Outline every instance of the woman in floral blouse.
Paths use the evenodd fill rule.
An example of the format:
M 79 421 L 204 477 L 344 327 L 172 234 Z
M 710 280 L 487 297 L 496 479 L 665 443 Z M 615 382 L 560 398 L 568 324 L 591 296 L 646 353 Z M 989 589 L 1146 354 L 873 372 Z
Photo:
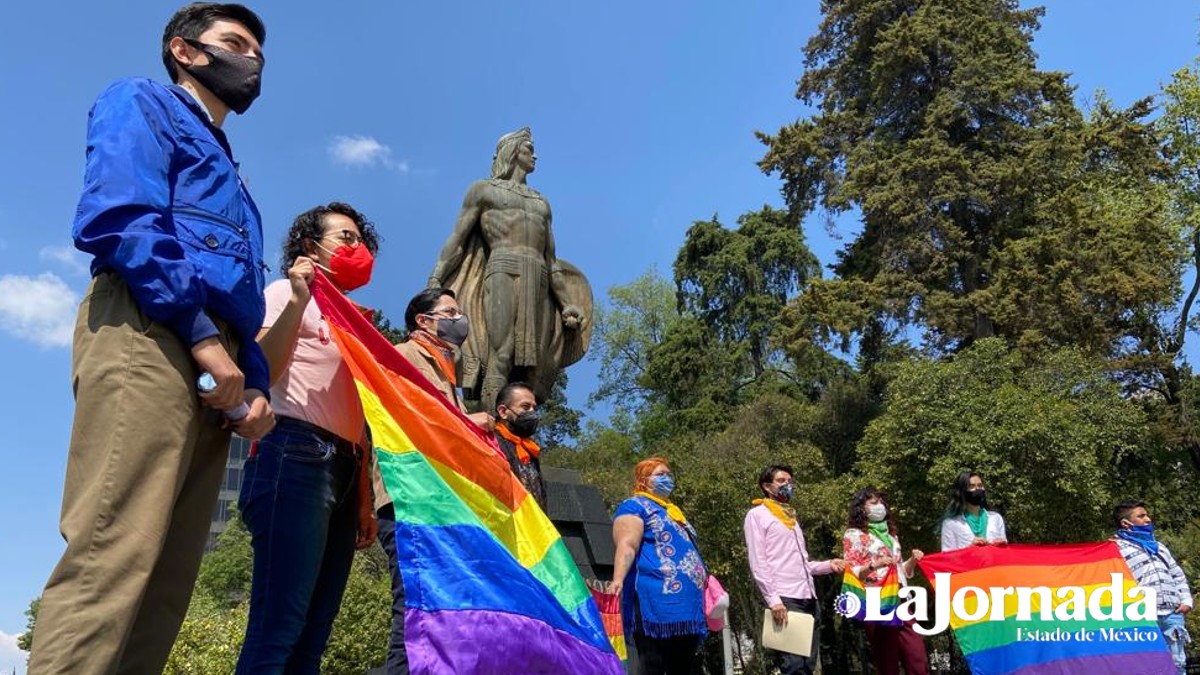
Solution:
M 882 586 L 888 582 L 889 575 L 894 575 L 900 585 L 907 585 L 907 579 L 914 574 L 916 563 L 924 556 L 922 551 L 914 549 L 909 560 L 903 560 L 894 517 L 887 505 L 885 492 L 873 487 L 858 490 L 850 500 L 848 526 L 843 539 L 846 573 L 856 575 L 865 586 Z M 927 655 L 922 637 L 914 631 L 910 621 L 896 625 L 868 622 L 864 625 L 871 648 L 875 672 L 879 675 L 899 675 L 901 662 L 907 675 L 927 675 Z

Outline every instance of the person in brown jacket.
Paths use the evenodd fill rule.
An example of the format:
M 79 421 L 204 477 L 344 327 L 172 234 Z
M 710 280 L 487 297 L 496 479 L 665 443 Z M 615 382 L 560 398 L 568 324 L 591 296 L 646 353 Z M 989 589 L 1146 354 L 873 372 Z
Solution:
M 397 351 L 437 388 L 440 393 L 462 411 L 466 411 L 457 387 L 456 356 L 469 331 L 469 319 L 461 312 L 454 291 L 441 288 L 429 288 L 418 293 L 408 304 L 405 314 L 405 325 L 409 336 L 396 346 Z M 380 471 L 376 464 L 374 471 L 375 508 L 379 518 L 379 541 L 389 557 L 392 578 L 393 606 L 392 628 L 386 667 L 387 675 L 406 675 L 409 671 L 404 637 L 405 599 L 402 578 L 399 568 L 395 536 L 395 516 L 392 500 L 385 489 Z M 467 415 L 475 424 L 489 431 L 494 429 L 495 421 L 486 411 Z

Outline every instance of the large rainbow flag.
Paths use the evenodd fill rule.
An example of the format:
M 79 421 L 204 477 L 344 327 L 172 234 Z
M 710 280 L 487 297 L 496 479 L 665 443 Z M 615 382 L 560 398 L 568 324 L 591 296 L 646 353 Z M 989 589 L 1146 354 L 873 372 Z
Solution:
M 1040 619 L 1040 597 L 1033 593 L 1029 620 L 1017 619 L 1018 598 L 1011 594 L 1004 599 L 1003 620 L 991 621 L 989 614 L 971 622 L 951 613 L 950 626 L 974 675 L 1056 675 L 1077 674 L 1098 675 L 1173 675 L 1176 671 L 1155 621 L 1095 618 L 1085 612 L 1086 618 L 1076 620 Z M 935 587 L 935 593 L 953 595 L 962 587 L 991 588 L 1046 587 L 1053 591 L 1066 586 L 1085 588 L 1089 596 L 1094 589 L 1111 586 L 1111 573 L 1120 574 L 1123 592 L 1137 585 L 1117 546 L 1112 541 L 1090 544 L 975 546 L 951 552 L 926 555 L 918 564 Z M 973 592 L 965 595 L 964 611 L 971 616 L 979 609 Z M 1111 593 L 1104 593 L 1100 606 L 1106 616 L 1112 609 Z M 936 573 L 949 573 L 948 586 L 935 584 Z M 1061 606 L 1068 599 L 1051 595 L 1053 607 Z M 1133 601 L 1127 599 L 1123 601 L 1127 609 Z
M 327 279 L 318 273 L 312 284 L 315 299 L 354 378 L 371 431 L 386 489 L 394 499 L 397 550 L 406 594 L 406 643 L 411 672 L 421 675 L 528 673 L 620 675 L 624 670 L 609 641 L 597 606 L 553 525 L 519 483 L 493 443 L 442 396 Z

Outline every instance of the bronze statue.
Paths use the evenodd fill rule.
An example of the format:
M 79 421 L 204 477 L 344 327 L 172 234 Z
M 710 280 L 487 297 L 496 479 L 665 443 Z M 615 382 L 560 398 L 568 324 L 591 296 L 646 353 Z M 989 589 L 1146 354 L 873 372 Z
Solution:
M 491 178 L 474 182 L 467 191 L 460 214 L 429 278 L 429 286 L 450 288 L 473 323 L 462 352 L 462 384 L 464 397 L 482 409 L 494 408 L 496 394 L 507 382 L 521 380 L 531 384 L 539 401 L 545 401 L 560 370 L 578 361 L 586 352 L 591 331 L 590 320 L 593 307 L 591 287 L 579 269 L 556 257 L 550 206 L 544 197 L 526 184 L 526 176 L 534 170 L 536 159 L 529 127 L 501 136 L 493 160 Z

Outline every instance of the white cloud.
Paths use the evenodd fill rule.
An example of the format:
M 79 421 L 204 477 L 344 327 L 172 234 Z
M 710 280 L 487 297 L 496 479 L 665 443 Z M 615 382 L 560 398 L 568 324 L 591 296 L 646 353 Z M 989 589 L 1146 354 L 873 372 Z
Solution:
M 329 148 L 330 155 L 336 163 L 350 167 L 363 167 L 368 168 L 381 167 L 403 173 L 407 173 L 410 169 L 408 162 L 403 160 L 393 160 L 392 151 L 390 147 L 369 136 L 340 136 L 335 137 Z
M 44 347 L 65 347 L 71 344 L 76 311 L 79 297 L 63 280 L 54 274 L 47 272 L 34 277 L 15 275 L 0 275 L 0 329 L 22 339 Z
M 19 675 L 24 675 L 26 671 L 26 661 L 28 654 L 17 647 L 17 635 L 9 634 L 0 629 L 0 674 L 9 675 L 15 671 Z
M 72 246 L 45 246 L 39 252 L 39 258 L 44 261 L 49 261 L 59 264 L 66 270 L 74 274 L 81 275 L 89 273 L 89 267 L 83 255 Z

